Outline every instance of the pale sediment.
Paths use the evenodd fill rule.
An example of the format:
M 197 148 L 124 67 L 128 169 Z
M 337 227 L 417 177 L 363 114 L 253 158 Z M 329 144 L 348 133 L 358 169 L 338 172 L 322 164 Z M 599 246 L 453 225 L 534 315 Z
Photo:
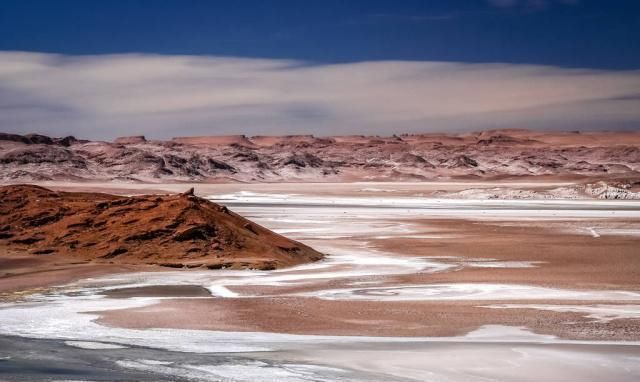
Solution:
M 425 378 L 429 371 L 442 378 L 460 379 L 471 376 L 513 380 L 517 372 L 506 365 L 521 365 L 520 370 L 546 366 L 544 373 L 553 381 L 555 371 L 572 370 L 586 379 L 609 374 L 614 381 L 640 375 L 640 369 L 628 361 L 640 353 L 640 309 L 640 264 L 637 257 L 638 237 L 627 233 L 640 227 L 640 207 L 635 204 L 544 203 L 458 204 L 453 218 L 442 218 L 450 209 L 427 203 L 417 207 L 405 201 L 396 206 L 339 204 L 334 206 L 275 203 L 253 200 L 235 201 L 233 208 L 267 227 L 329 254 L 324 261 L 274 271 L 230 270 L 127 273 L 98 277 L 66 286 L 53 295 L 37 297 L 30 303 L 5 306 L 0 312 L 4 328 L 18 334 L 92 342 L 106 335 L 114 343 L 195 352 L 265 352 L 263 360 L 283 353 L 297 360 L 336 367 L 375 370 L 387 376 Z M 25 315 L 44 317 L 35 329 L 25 323 Z M 579 361 L 602 362 L 585 370 Z M 489 367 L 484 371 L 472 359 L 482 359 Z M 68 319 L 68 327 L 54 324 Z M 424 367 L 424 357 L 435 360 Z

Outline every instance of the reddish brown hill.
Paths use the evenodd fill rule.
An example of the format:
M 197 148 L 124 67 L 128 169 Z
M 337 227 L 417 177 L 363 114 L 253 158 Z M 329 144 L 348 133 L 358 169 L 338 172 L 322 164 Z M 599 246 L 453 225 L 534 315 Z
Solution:
M 0 186 L 0 245 L 28 251 L 36 255 L 54 256 L 72 261 L 90 261 L 126 264 L 155 264 L 174 267 L 207 267 L 213 269 L 221 267 L 271 269 L 319 260 L 323 255 L 300 243 L 287 239 L 232 212 L 224 207 L 188 193 L 176 195 L 154 195 L 127 197 L 96 193 L 55 192 L 41 187 L 29 185 Z

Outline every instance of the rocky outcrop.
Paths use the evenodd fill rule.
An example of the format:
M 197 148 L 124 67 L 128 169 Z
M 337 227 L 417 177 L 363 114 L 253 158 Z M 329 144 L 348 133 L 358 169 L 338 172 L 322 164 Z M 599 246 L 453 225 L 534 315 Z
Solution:
M 281 162 L 283 166 L 293 166 L 298 168 L 313 167 L 318 167 L 322 166 L 323 162 L 322 160 L 314 155 L 307 153 L 301 154 L 295 154 L 291 155 L 286 158 Z
M 0 141 L 10 141 L 22 143 L 31 145 L 32 144 L 59 145 L 67 147 L 74 143 L 79 142 L 75 137 L 71 136 L 60 138 L 51 138 L 47 136 L 38 134 L 34 134 L 20 135 L 16 134 L 0 133 Z
M 146 137 L 141 135 L 139 136 L 135 136 L 117 137 L 114 141 L 115 144 L 123 145 L 136 144 L 142 144 L 147 142 Z
M 631 191 L 623 187 L 618 187 L 611 185 L 609 185 L 603 182 L 599 182 L 595 184 L 590 184 L 586 185 L 584 191 L 588 196 L 600 199 L 623 200 L 636 200 L 640 199 L 640 193 Z
M 584 179 L 590 182 L 601 181 L 640 180 L 640 133 L 541 133 L 523 130 L 503 130 L 461 134 L 406 134 L 388 137 L 372 136 L 341 136 L 320 138 L 309 135 L 269 136 L 248 137 L 243 135 L 174 138 L 168 141 L 147 140 L 142 136 L 118 138 L 115 142 L 79 141 L 74 138 L 51 138 L 39 135 L 0 134 L 0 179 L 29 181 L 46 180 L 86 180 L 101 181 L 122 180 L 136 182 L 317 182 L 482 179 L 486 180 L 545 176 L 563 179 Z
M 479 166 L 478 162 L 472 158 L 466 155 L 460 155 L 458 156 L 441 161 L 442 165 L 448 168 L 474 168 Z
M 35 147 L 20 147 L 10 150 L 0 152 L 0 164 L 28 165 L 29 164 L 41 164 L 70 165 L 77 168 L 81 168 L 86 167 L 86 162 L 84 158 L 63 147 L 54 147 L 39 146 Z
M 35 255 L 58 256 L 60 260 L 77 261 L 108 262 L 123 264 L 154 264 L 172 267 L 239 268 L 272 269 L 319 260 L 323 255 L 304 245 L 281 236 L 230 211 L 225 207 L 195 196 L 192 189 L 177 195 L 154 195 L 126 197 L 95 193 L 56 192 L 42 187 L 26 185 L 0 187 L 0 245 L 14 249 L 28 251 Z

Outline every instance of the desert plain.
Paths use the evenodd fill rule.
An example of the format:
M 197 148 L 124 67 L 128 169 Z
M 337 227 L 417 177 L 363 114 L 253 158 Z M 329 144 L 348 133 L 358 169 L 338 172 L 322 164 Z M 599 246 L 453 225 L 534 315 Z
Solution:
M 490 195 L 543 194 L 582 186 L 578 181 L 564 180 L 493 181 L 224 184 L 78 182 L 44 181 L 41 185 L 56 191 L 104 192 L 121 195 L 176 194 L 194 186 L 197 197 L 210 200 L 266 228 L 325 254 L 322 260 L 271 270 L 239 268 L 173 267 L 84 260 L 71 264 L 50 256 L 6 250 L 2 262 L 0 325 L 2 340 L 0 370 L 6 375 L 34 380 L 103 380 L 111 378 L 150 380 L 344 381 L 395 380 L 566 380 L 568 375 L 580 380 L 634 380 L 640 376 L 640 204 L 634 200 L 486 197 Z M 48 359 L 57 370 L 36 369 L 20 375 L 21 366 L 37 359 Z

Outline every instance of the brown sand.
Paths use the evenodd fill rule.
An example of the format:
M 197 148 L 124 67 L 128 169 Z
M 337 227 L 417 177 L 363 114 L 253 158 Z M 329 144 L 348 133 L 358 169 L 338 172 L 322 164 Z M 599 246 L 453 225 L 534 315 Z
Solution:
M 14 299 L 33 292 L 44 290 L 53 286 L 61 285 L 85 278 L 102 276 L 108 274 L 138 271 L 151 271 L 158 270 L 158 267 L 148 266 L 139 266 L 108 264 L 79 263 L 75 264 L 60 262 L 52 256 L 36 256 L 29 254 L 20 254 L 3 250 L 4 253 L 0 257 L 0 300 L 9 299 Z
M 431 274 L 416 274 L 397 276 L 394 280 L 401 283 L 480 282 L 530 284 L 563 288 L 640 290 L 640 238 L 631 236 L 603 236 L 596 238 L 582 234 L 559 233 L 559 227 L 568 226 L 575 222 L 563 222 L 547 223 L 548 228 L 544 227 L 545 223 L 532 222 L 524 226 L 510 227 L 499 222 L 475 221 L 452 219 L 448 220 L 423 220 L 418 222 L 428 228 L 437 227 L 440 233 L 460 235 L 453 239 L 432 239 L 426 240 L 405 238 L 399 239 L 371 240 L 379 249 L 394 253 L 415 256 L 456 256 L 468 259 L 480 258 L 510 261 L 543 261 L 534 268 L 478 268 L 466 267 L 454 272 Z M 584 222 L 584 227 L 594 223 Z
M 108 312 L 99 321 L 104 324 L 136 328 L 158 327 L 221 330 L 281 332 L 301 334 L 396 336 L 448 336 L 461 335 L 487 324 L 523 326 L 542 334 L 550 334 L 569 339 L 598 340 L 640 340 L 640 319 L 618 319 L 605 323 L 586 318 L 586 314 L 555 312 L 531 309 L 489 309 L 481 306 L 496 303 L 491 301 L 456 301 L 438 302 L 404 301 L 334 301 L 300 297 L 264 297 L 260 298 L 187 300 L 165 301 L 149 307 Z M 544 261 L 535 268 L 465 268 L 439 273 L 420 273 L 379 278 L 387 285 L 464 282 L 510 283 L 575 289 L 603 289 L 640 290 L 638 238 L 626 236 L 603 236 L 599 238 L 558 232 L 558 227 L 538 227 L 536 222 L 514 227 L 504 227 L 501 222 L 483 222 L 454 219 L 450 220 L 419 220 L 427 231 L 460 236 L 452 239 L 421 239 L 371 240 L 379 249 L 402 256 L 457 256 L 468 259 L 487 258 L 509 261 Z M 291 286 L 234 286 L 229 289 L 246 294 L 285 294 L 344 287 L 351 281 L 368 279 L 364 278 L 324 280 L 310 284 Z M 538 300 L 533 303 L 567 305 L 612 304 L 608 301 L 552 301 Z M 500 303 L 532 303 L 532 301 L 500 301 Z
M 102 313 L 101 324 L 130 328 L 171 328 L 232 331 L 251 331 L 304 334 L 375 336 L 454 336 L 461 335 L 487 324 L 515 326 L 524 326 L 538 333 L 556 335 L 564 338 L 588 340 L 640 340 L 640 320 L 620 319 L 605 323 L 588 319 L 577 313 L 564 313 L 530 309 L 493 309 L 480 307 L 492 303 L 483 301 L 461 302 L 384 302 L 362 301 L 331 301 L 312 298 L 283 297 L 279 298 L 207 299 L 188 299 L 164 301 L 151 306 Z

